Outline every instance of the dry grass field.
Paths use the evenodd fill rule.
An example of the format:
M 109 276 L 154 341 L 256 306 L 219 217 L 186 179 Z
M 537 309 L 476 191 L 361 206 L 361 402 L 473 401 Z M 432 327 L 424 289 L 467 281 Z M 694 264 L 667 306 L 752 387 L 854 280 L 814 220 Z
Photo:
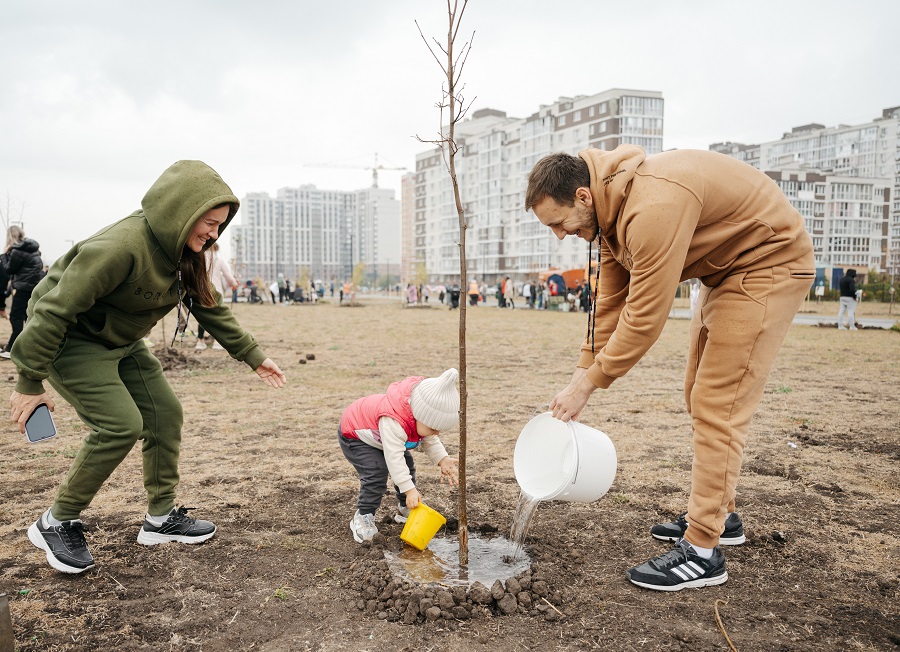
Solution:
M 889 650 L 899 646 L 898 563 L 900 556 L 900 381 L 900 333 L 884 330 L 849 331 L 794 325 L 789 334 L 752 427 L 737 499 L 749 541 L 727 552 L 729 582 L 719 587 L 665 594 L 640 589 L 625 581 L 624 570 L 667 549 L 648 535 L 649 526 L 685 510 L 690 477 L 691 433 L 681 391 L 688 322 L 674 318 L 642 362 L 609 390 L 594 394 L 582 421 L 609 434 L 617 449 L 619 467 L 611 492 L 593 504 L 543 503 L 525 542 L 535 569 L 550 586 L 550 602 L 563 615 L 478 613 L 469 619 L 406 625 L 359 611 L 358 569 L 376 564 L 383 552 L 355 544 L 346 525 L 355 508 L 357 478 L 335 442 L 338 419 L 346 404 L 408 375 L 435 375 L 457 363 L 458 313 L 443 306 L 409 309 L 396 302 L 363 299 L 364 306 L 236 304 L 234 313 L 288 375 L 288 387 L 273 391 L 220 350 L 194 351 L 191 337 L 176 356 L 157 349 L 186 411 L 179 500 L 219 526 L 217 536 L 202 546 L 141 546 L 134 541 L 145 509 L 138 450 L 131 453 L 83 515 L 96 568 L 80 576 L 59 575 L 27 540 L 26 529 L 49 504 L 85 432 L 71 408 L 59 400 L 55 416 L 60 436 L 32 446 L 10 424 L 0 436 L 0 592 L 9 594 L 17 651 L 98 650 L 284 651 L 305 650 L 727 650 L 728 644 L 715 616 L 740 652 L 788 650 Z M 469 522 L 508 533 L 518 494 L 511 461 L 520 428 L 569 380 L 586 319 L 580 314 L 479 307 L 468 309 Z M 444 513 L 454 513 L 456 499 L 424 456 L 417 455 L 420 488 L 427 502 Z M 171 335 L 174 319 L 170 316 L 151 337 L 156 343 Z M 396 542 L 401 526 L 380 523 L 387 540 Z M 15 372 L 8 361 L 1 379 L 11 391 Z M 458 449 L 458 433 L 442 437 L 452 453 Z

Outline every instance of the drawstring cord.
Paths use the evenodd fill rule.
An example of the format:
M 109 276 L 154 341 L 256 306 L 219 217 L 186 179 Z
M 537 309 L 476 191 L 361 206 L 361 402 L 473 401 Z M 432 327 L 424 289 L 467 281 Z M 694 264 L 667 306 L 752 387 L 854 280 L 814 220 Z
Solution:
M 599 291 L 601 252 L 601 246 L 600 239 L 602 235 L 602 229 L 598 229 L 598 234 L 597 239 L 598 243 L 597 258 L 597 265 L 594 288 L 590 289 L 590 265 L 592 257 L 592 247 L 593 241 L 589 241 L 588 270 L 589 299 L 588 322 L 588 331 L 591 343 L 592 355 L 596 355 L 594 340 L 594 327 L 595 329 L 597 295 Z
M 179 328 L 181 334 L 180 343 L 183 347 L 183 341 L 185 336 L 185 332 L 187 328 L 191 310 L 191 302 L 189 301 L 185 308 L 184 320 L 182 323 L 182 307 L 181 282 L 182 278 L 181 271 L 181 262 L 179 260 L 177 270 L 177 294 L 178 298 L 177 309 L 177 323 L 170 347 L 174 347 L 175 340 L 178 336 Z

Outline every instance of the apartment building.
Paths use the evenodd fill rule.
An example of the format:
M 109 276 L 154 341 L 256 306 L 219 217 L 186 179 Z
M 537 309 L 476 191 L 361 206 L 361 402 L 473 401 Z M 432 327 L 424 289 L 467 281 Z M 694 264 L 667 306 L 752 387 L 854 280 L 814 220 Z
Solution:
M 414 235 L 415 191 L 415 174 L 411 172 L 404 174 L 401 178 L 401 245 L 400 257 L 401 263 L 399 274 L 401 281 L 413 282 L 416 278 L 414 247 Z
M 269 283 L 280 273 L 293 280 L 306 276 L 312 280 L 340 282 L 351 279 L 354 266 L 361 262 L 366 266 L 365 276 L 373 281 L 393 267 L 395 272 L 399 264 L 400 202 L 396 200 L 392 189 L 370 188 L 353 191 L 322 190 L 310 184 L 280 189 L 274 198 L 265 192 L 250 193 L 243 198 L 236 224 L 229 228 L 237 275 L 242 279 L 256 279 Z
M 812 236 L 816 259 L 816 266 L 823 269 L 839 268 L 840 274 L 827 278 L 832 287 L 848 268 L 855 268 L 863 278 L 870 269 L 883 271 L 888 250 L 889 234 L 885 227 L 890 217 L 891 180 L 885 179 L 831 175 L 798 170 L 768 171 L 766 174 L 776 182 L 794 207 L 803 215 L 807 231 Z
M 796 127 L 777 140 L 754 145 L 728 142 L 712 144 L 709 149 L 738 158 L 763 171 L 776 180 L 804 217 L 814 241 L 817 267 L 855 268 L 863 276 L 868 271 L 900 273 L 900 106 L 882 110 L 882 115 L 863 125 L 827 127 L 814 123 Z M 801 184 L 805 199 L 799 200 Z
M 514 118 L 497 109 L 481 109 L 455 126 L 455 139 L 459 147 L 454 163 L 467 226 L 466 235 L 467 276 L 490 284 L 509 275 L 514 281 L 533 277 L 552 266 L 564 269 L 585 266 L 587 254 L 586 243 L 571 237 L 560 241 L 523 206 L 528 173 L 542 156 L 560 151 L 575 155 L 587 146 L 610 150 L 625 142 L 641 145 L 651 154 L 663 151 L 664 101 L 659 91 L 612 89 L 594 95 L 559 98 L 554 104 L 542 106 L 528 118 Z M 445 156 L 438 147 L 416 155 L 412 232 L 403 234 L 412 244 L 413 261 L 404 261 L 403 269 L 424 265 L 431 282 L 457 282 L 459 278 L 459 217 Z

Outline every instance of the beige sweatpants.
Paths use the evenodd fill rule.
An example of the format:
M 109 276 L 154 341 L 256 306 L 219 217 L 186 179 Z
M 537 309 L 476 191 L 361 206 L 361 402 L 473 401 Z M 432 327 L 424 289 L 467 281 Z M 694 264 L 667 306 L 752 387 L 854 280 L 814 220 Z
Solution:
M 733 274 L 715 288 L 703 287 L 690 328 L 690 347 L 686 372 L 685 393 L 688 411 L 692 419 L 694 454 L 692 470 L 692 485 L 687 518 L 689 525 L 685 538 L 692 544 L 709 548 L 717 546 L 727 513 L 735 510 L 735 492 L 748 432 L 753 414 L 760 400 L 777 353 L 799 307 L 816 277 L 811 252 L 790 265 Z

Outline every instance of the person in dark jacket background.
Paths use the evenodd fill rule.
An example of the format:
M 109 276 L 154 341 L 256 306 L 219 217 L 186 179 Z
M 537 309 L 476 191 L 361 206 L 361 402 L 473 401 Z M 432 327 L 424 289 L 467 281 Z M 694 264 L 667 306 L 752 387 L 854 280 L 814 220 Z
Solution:
M 855 283 L 856 279 L 856 269 L 849 269 L 839 282 L 840 294 L 840 308 L 838 318 L 838 326 L 839 330 L 847 330 L 843 323 L 845 312 L 848 317 L 850 330 L 857 330 L 855 319 L 855 309 L 857 304 Z
M 0 358 L 9 359 L 12 346 L 23 329 L 26 319 L 26 310 L 34 288 L 44 275 L 44 264 L 40 254 L 39 245 L 35 240 L 25 238 L 25 233 L 21 227 L 15 225 L 8 227 L 6 251 L 0 256 L 0 278 L 4 291 L 0 299 L 0 316 L 6 317 L 6 284 L 11 281 L 12 299 L 9 317 L 12 331 L 8 342 L 0 354 Z

